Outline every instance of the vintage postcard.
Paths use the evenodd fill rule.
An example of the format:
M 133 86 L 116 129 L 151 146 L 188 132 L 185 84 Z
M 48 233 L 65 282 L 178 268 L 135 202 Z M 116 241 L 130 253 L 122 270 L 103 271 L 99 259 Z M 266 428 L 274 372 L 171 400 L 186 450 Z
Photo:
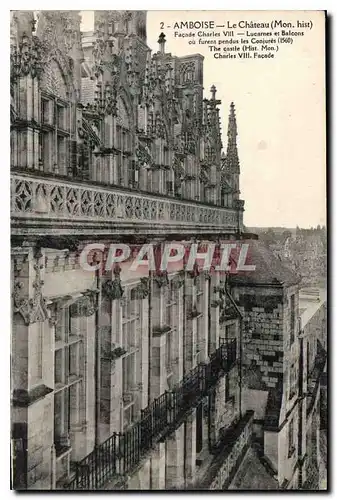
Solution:
M 327 490 L 327 312 L 325 24 L 325 11 L 78 11 L 24 10 L 10 12 L 11 272 L 11 488 L 17 490 L 186 490 Z

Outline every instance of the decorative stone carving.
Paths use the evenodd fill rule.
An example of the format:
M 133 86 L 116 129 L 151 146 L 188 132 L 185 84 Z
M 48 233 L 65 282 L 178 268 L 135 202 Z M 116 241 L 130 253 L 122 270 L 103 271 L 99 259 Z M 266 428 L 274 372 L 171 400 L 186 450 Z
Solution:
M 18 46 L 15 45 L 11 47 L 10 63 L 11 71 L 11 78 L 14 82 L 17 78 L 29 75 L 33 78 L 38 77 L 42 74 L 43 66 L 43 54 L 45 50 L 45 45 L 35 36 L 29 37 L 25 32 Z
M 124 294 L 124 290 L 121 284 L 120 273 L 120 268 L 117 266 L 115 266 L 114 271 L 115 279 L 113 280 L 106 280 L 102 285 L 102 294 L 107 298 L 111 300 L 118 300 L 122 298 Z
M 159 112 L 157 112 L 155 118 L 155 136 L 159 138 L 167 139 L 167 136 L 165 126 L 162 118 Z
M 154 280 L 158 287 L 161 288 L 164 286 L 167 286 L 169 283 L 167 272 L 159 272 L 154 276 Z
M 137 285 L 136 290 L 136 297 L 139 299 L 144 299 L 148 296 L 149 292 L 149 278 L 148 278 L 144 277 L 146 278 L 140 278 L 140 283 Z
M 23 317 L 24 321 L 27 326 L 34 323 L 45 321 L 48 316 L 48 312 L 45 300 L 42 295 L 42 287 L 44 283 L 41 277 L 41 270 L 44 266 L 40 263 L 42 256 L 40 250 L 37 250 L 34 255 L 35 263 L 33 267 L 35 271 L 35 279 L 33 283 L 33 297 L 29 298 L 27 295 L 23 293 L 23 283 L 17 280 L 14 282 L 13 305 L 14 313 L 19 313 Z
M 201 314 L 197 309 L 195 305 L 193 306 L 191 311 L 187 312 L 187 319 L 193 319 L 197 317 Z
M 170 326 L 166 325 L 162 326 L 157 326 L 153 327 L 153 336 L 157 337 L 163 335 L 172 330 L 172 329 Z
M 95 93 L 95 100 L 94 107 L 96 112 L 102 116 L 109 115 L 117 116 L 117 91 L 115 86 L 107 82 L 103 85 L 99 82 L 97 85 L 97 89 Z
M 49 326 L 52 327 L 56 326 L 58 322 L 58 312 L 59 308 L 57 303 L 53 303 L 51 307 L 50 308 L 49 322 Z
M 225 295 L 225 284 L 224 282 L 220 282 L 220 285 L 216 286 L 213 287 L 213 292 L 215 293 L 219 293 L 220 297 L 221 296 Z
M 97 78 L 104 72 L 103 60 L 108 44 L 108 38 L 106 33 L 104 33 L 104 26 L 103 22 L 96 25 L 96 31 L 95 33 L 96 37 L 93 44 L 92 54 L 94 59 L 94 65 L 93 72 Z
M 67 54 L 72 51 L 75 45 L 80 42 L 80 19 L 78 11 L 40 11 L 42 12 L 40 17 L 42 17 L 39 22 L 39 26 L 43 24 L 43 30 L 41 26 L 41 38 L 47 46 L 49 57 L 53 57 L 57 51 Z
M 141 217 L 137 214 L 137 203 L 132 203 L 139 198 L 131 192 L 125 193 L 115 191 L 111 188 L 82 186 L 82 184 L 69 186 L 66 181 L 58 180 L 57 184 L 53 179 L 44 180 L 25 177 L 19 174 L 12 173 L 12 198 L 13 202 L 12 209 L 16 216 L 20 217 L 24 214 L 36 214 L 37 195 L 38 189 L 43 189 L 46 193 L 45 198 L 50 208 L 50 213 L 56 215 L 61 219 L 69 220 L 69 218 L 83 221 L 83 216 L 90 221 L 104 220 L 108 221 L 118 213 L 127 220 L 140 220 L 153 221 L 160 220 L 163 207 L 163 201 L 157 198 L 153 198 L 149 195 L 144 196 L 144 207 Z M 177 201 L 171 203 L 171 222 L 192 220 L 197 223 L 215 224 L 219 226 L 225 226 L 237 227 L 237 213 L 233 210 L 220 207 L 205 207 L 193 206 L 193 211 L 187 212 L 185 203 Z M 92 212 L 92 198 L 95 202 Z M 128 211 L 125 210 L 128 204 Z
M 200 175 L 200 182 L 201 182 L 206 186 L 208 186 L 210 182 L 209 175 L 207 169 L 203 166 L 201 166 Z
M 88 290 L 73 304 L 71 306 L 71 317 L 79 317 L 84 316 L 88 317 L 95 313 L 97 309 L 98 304 L 97 303 L 97 292 L 92 290 Z
M 136 151 L 136 156 L 138 164 L 141 167 L 149 167 L 151 168 L 154 164 L 153 158 L 152 158 L 149 147 L 145 145 L 139 144 L 139 145 Z
M 104 359 L 108 359 L 112 361 L 114 361 L 122 356 L 126 354 L 127 351 L 124 348 L 120 347 L 115 347 L 111 352 L 107 353 L 105 353 L 103 357 Z
M 195 64 L 192 60 L 188 62 L 184 63 L 180 66 L 179 70 L 180 69 L 179 73 L 180 73 L 181 84 L 186 84 L 191 83 L 195 81 Z
M 203 275 L 204 275 L 205 280 L 210 281 L 211 279 L 211 275 L 210 271 L 204 271 Z M 211 270 L 214 271 L 214 266 L 211 266 Z
M 184 273 L 183 271 L 183 275 L 178 275 L 177 277 L 173 278 L 172 283 L 172 288 L 175 290 L 177 290 L 181 288 L 184 284 Z
M 185 177 L 185 170 L 183 166 L 183 160 L 181 156 L 176 154 L 175 153 L 173 160 L 173 168 L 175 175 L 175 180 L 176 184 L 180 185 L 182 181 Z
M 221 306 L 223 303 L 224 302 L 220 299 L 215 299 L 217 300 L 213 300 L 211 303 L 211 307 L 215 308 Z
M 190 277 L 194 279 L 198 277 L 200 274 L 200 272 L 198 264 L 195 262 L 192 270 L 191 271 L 187 271 L 187 273 Z

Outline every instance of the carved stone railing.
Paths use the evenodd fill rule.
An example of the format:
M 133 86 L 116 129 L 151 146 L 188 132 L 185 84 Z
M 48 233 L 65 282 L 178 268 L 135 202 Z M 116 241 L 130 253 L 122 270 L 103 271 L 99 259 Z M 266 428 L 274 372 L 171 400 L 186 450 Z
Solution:
M 114 186 L 103 186 L 88 182 L 80 182 L 69 179 L 58 179 L 44 174 L 40 175 L 21 171 L 11 173 L 11 205 L 12 231 L 15 235 L 15 227 L 20 227 L 20 234 L 32 232 L 30 226 L 32 222 L 36 231 L 43 234 L 57 230 L 58 234 L 68 234 L 76 228 L 76 234 L 85 234 L 94 223 L 96 234 L 109 234 L 123 231 L 123 225 L 130 232 L 130 224 L 136 224 L 146 230 L 172 232 L 183 229 L 193 233 L 197 230 L 210 233 L 215 232 L 237 231 L 239 217 L 242 221 L 242 213 L 236 210 L 214 206 L 192 201 L 179 200 L 165 196 L 135 192 Z

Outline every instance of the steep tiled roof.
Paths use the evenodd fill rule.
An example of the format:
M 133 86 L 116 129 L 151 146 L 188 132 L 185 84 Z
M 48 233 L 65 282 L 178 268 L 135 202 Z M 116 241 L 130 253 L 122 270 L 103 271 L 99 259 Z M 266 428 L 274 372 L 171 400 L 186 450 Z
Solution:
M 299 283 L 299 277 L 282 261 L 278 258 L 266 247 L 264 243 L 258 240 L 247 240 L 246 243 L 249 244 L 249 247 L 245 264 L 256 266 L 255 271 L 240 271 L 231 274 L 231 284 L 236 285 L 248 285 L 261 284 L 290 286 Z

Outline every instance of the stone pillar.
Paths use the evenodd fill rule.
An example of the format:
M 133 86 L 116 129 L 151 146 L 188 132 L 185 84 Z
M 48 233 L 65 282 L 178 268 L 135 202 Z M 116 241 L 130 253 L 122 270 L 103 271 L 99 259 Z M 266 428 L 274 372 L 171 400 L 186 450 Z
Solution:
M 173 376 L 173 382 L 178 383 L 182 379 L 183 375 L 183 331 L 184 327 L 183 304 L 183 278 L 174 278 L 174 286 L 176 290 L 176 303 L 174 307 L 173 312 L 175 320 L 173 336 L 173 353 L 172 351 L 173 359 L 173 364 L 172 368 Z
M 184 487 L 184 427 L 182 424 L 178 429 L 167 438 L 166 443 L 166 480 L 165 489 L 179 489 Z
M 54 443 L 51 448 L 51 488 L 52 490 L 56 489 L 56 453 Z
M 26 121 L 30 124 L 34 117 L 33 102 L 33 81 L 32 76 L 28 75 L 20 78 L 19 77 L 17 82 L 19 99 L 19 107 L 18 105 L 20 119 Z M 32 168 L 34 167 L 33 146 L 33 137 L 34 131 L 29 124 L 26 128 L 18 130 L 18 141 L 20 150 L 19 159 L 19 164 L 21 167 Z
M 12 364 L 12 412 L 11 416 L 12 430 L 12 437 L 19 442 L 23 455 L 26 455 L 19 487 L 42 489 L 49 489 L 51 482 L 51 455 L 50 451 L 53 444 L 53 416 L 54 352 L 51 348 L 51 332 L 48 321 L 49 315 L 43 295 L 44 259 L 44 253 L 32 247 L 12 248 L 13 315 L 11 360 Z M 49 365 L 49 371 L 44 370 Z
M 149 326 L 148 316 L 149 302 L 147 294 L 143 299 L 140 300 L 140 325 L 139 334 L 140 338 L 141 360 L 141 380 L 142 388 L 141 392 L 140 403 L 141 409 L 144 409 L 148 404 L 148 390 L 149 368 L 149 334 L 148 330 Z
M 146 190 L 147 188 L 147 171 L 145 167 L 143 166 L 141 166 L 139 170 L 139 189 L 142 190 Z
M 157 327 L 160 328 L 165 325 L 164 324 L 165 293 L 164 294 L 165 287 L 165 283 L 160 282 L 160 278 L 154 280 L 152 300 L 151 308 L 152 324 L 154 331 Z
M 86 454 L 90 453 L 94 447 L 95 439 L 95 403 L 96 399 L 95 388 L 95 337 L 93 333 L 95 330 L 95 315 L 83 318 L 83 322 L 86 323 L 86 330 L 84 331 L 91 333 L 87 335 L 85 358 L 86 362 L 84 367 L 85 375 L 85 413 L 86 411 L 85 426 L 86 438 L 84 442 L 86 449 Z
M 100 349 L 101 376 L 100 399 L 100 441 L 103 441 L 111 435 L 111 427 L 110 423 L 111 411 L 111 396 L 112 376 L 113 366 L 114 362 L 109 359 L 110 354 L 114 348 L 112 340 L 111 317 L 111 300 L 107 297 L 102 297 L 101 306 L 99 312 L 99 331 L 101 348 Z
M 196 320 L 194 315 L 196 304 L 196 289 L 195 285 L 194 280 L 188 273 L 185 273 L 185 318 L 186 316 L 185 325 L 185 337 L 184 339 L 185 343 L 184 347 L 185 367 L 185 372 L 187 373 L 194 367 L 195 363 L 194 357 L 195 345 L 194 345 L 196 329 Z
M 165 460 L 166 456 L 165 449 L 165 443 L 158 443 L 153 450 L 151 458 L 151 490 L 160 490 L 165 489 Z
M 112 364 L 112 370 L 111 375 L 112 379 L 111 388 L 111 400 L 110 431 L 111 433 L 115 431 L 117 432 L 122 430 L 123 425 L 122 418 L 122 383 L 123 377 L 122 362 L 122 358 L 117 358 Z M 111 307 L 111 331 L 112 333 L 111 338 L 113 347 L 122 347 L 123 343 L 122 336 L 122 319 L 120 301 L 120 299 L 112 300 Z
M 204 272 L 200 277 L 202 280 L 202 289 L 203 293 L 202 298 L 201 311 L 203 314 L 200 324 L 201 331 L 198 332 L 199 342 L 199 347 L 200 351 L 199 360 L 201 362 L 206 362 L 208 357 L 209 329 L 208 309 L 209 299 L 209 291 L 208 280 Z
M 216 204 L 217 202 L 217 192 L 218 188 L 217 177 L 217 167 L 214 165 L 212 165 L 209 170 L 210 180 L 211 185 L 210 186 L 207 191 L 208 191 L 208 202 Z
M 40 133 L 38 129 L 34 129 L 33 132 L 33 168 L 38 170 L 40 169 L 39 158 L 40 154 L 39 149 L 39 137 Z M 38 123 L 40 122 L 39 109 L 39 97 L 38 82 L 35 78 L 32 83 L 33 83 L 33 87 L 32 91 L 34 100 L 33 119 Z M 40 167 L 43 169 L 43 166 Z
M 165 276 L 159 276 L 154 278 L 152 301 L 151 307 L 152 319 L 152 356 L 151 395 L 152 399 L 159 396 L 163 392 L 166 390 L 166 334 L 165 328 L 169 327 L 165 323 L 165 312 L 166 307 L 165 302 L 165 288 L 167 284 Z
M 214 271 L 211 275 L 210 284 L 210 290 L 211 298 L 210 296 L 211 312 L 210 337 L 209 340 L 210 353 L 214 352 L 217 348 L 219 344 L 219 336 L 220 328 L 219 324 L 220 312 L 220 306 L 218 301 L 220 300 L 220 295 L 217 290 L 220 284 L 220 276 L 218 271 Z
M 187 487 L 195 479 L 196 459 L 196 410 L 194 409 L 191 415 L 187 419 L 185 426 L 185 446 L 186 450 L 185 479 L 185 483 Z
M 160 169 L 156 168 L 156 169 L 152 171 L 152 187 L 151 191 L 155 192 L 156 193 L 160 192 Z
M 12 257 L 13 309 L 14 310 L 12 340 L 12 387 L 16 389 L 30 391 L 39 381 L 43 383 L 43 376 L 44 332 L 48 336 L 47 341 L 51 341 L 48 321 L 48 313 L 45 301 L 42 295 L 44 272 L 44 253 L 31 248 L 14 249 Z M 48 364 L 52 360 L 47 358 Z
M 165 334 L 153 336 L 152 341 L 152 365 L 151 388 L 151 392 L 152 398 L 156 398 L 166 390 L 166 368 L 165 364 L 166 356 L 166 338 Z

